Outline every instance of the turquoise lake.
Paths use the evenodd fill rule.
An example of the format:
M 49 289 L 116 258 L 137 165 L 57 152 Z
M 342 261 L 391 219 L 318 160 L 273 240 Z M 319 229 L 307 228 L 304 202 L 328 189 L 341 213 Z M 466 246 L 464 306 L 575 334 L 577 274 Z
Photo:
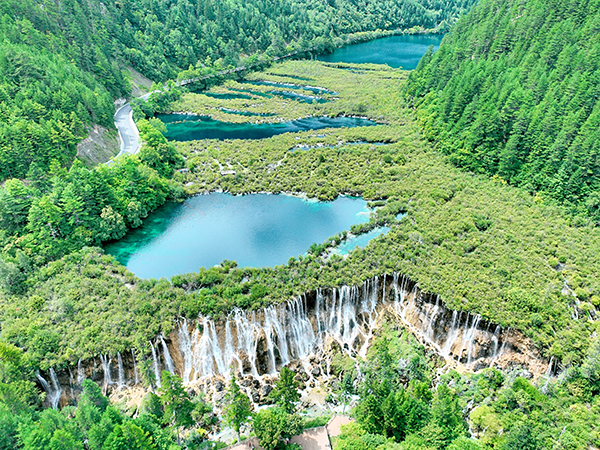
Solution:
M 401 67 L 406 70 L 411 70 L 415 69 L 418 63 L 429 47 L 433 45 L 436 50 L 441 43 L 443 36 L 439 35 L 405 35 L 401 36 L 390 36 L 362 43 L 350 45 L 337 49 L 332 53 L 320 56 L 316 59 L 327 62 L 338 62 L 362 64 L 365 63 L 386 64 L 393 68 L 397 68 Z
M 384 235 L 388 233 L 390 229 L 389 227 L 379 227 L 361 235 L 352 237 L 343 242 L 337 247 L 333 251 L 333 253 L 341 255 L 347 255 L 353 250 L 357 248 L 365 248 L 371 240 L 381 235 Z
M 241 196 L 213 193 L 190 198 L 182 203 L 169 203 L 151 214 L 140 227 L 127 234 L 124 238 L 105 247 L 107 253 L 113 255 L 131 271 L 141 278 L 157 278 L 192 272 L 219 264 L 224 260 L 235 260 L 240 267 L 269 267 L 284 264 L 291 258 L 304 254 L 313 243 L 321 243 L 333 235 L 349 229 L 352 225 L 369 221 L 370 212 L 365 201 L 359 198 L 339 197 L 334 202 L 321 202 L 283 195 L 256 194 Z M 350 117 L 312 117 L 287 122 L 262 124 L 221 122 L 210 118 L 183 114 L 157 115 L 167 126 L 166 139 L 178 141 L 206 139 L 262 139 L 285 133 L 331 128 L 375 126 L 376 122 L 367 119 Z M 342 48 L 318 58 L 323 61 L 357 63 L 378 63 L 413 70 L 430 45 L 438 48 L 443 36 L 393 36 Z M 333 253 L 344 255 L 359 247 L 365 247 L 370 240 L 389 231 L 388 227 L 381 227 L 342 243 Z M 219 94 L 205 93 L 216 98 L 250 98 L 255 95 L 269 97 L 273 95 L 293 96 L 298 101 L 313 101 L 309 95 L 304 96 L 285 91 L 274 91 L 269 94 L 237 89 L 235 93 Z M 301 89 L 312 95 L 335 94 L 322 88 L 307 85 L 257 81 L 247 85 L 267 85 L 277 89 Z M 254 113 L 223 109 L 226 113 L 249 115 Z
M 256 124 L 250 123 L 234 123 L 218 121 L 207 117 L 182 114 L 160 114 L 156 116 L 165 123 L 167 130 L 165 136 L 168 140 L 183 141 L 206 139 L 262 139 L 289 132 L 297 132 L 330 128 L 369 126 L 374 126 L 378 124 L 368 119 L 352 117 L 309 117 L 288 122 Z
M 267 267 L 284 264 L 291 258 L 304 254 L 313 243 L 321 243 L 330 237 L 349 228 L 353 225 L 368 222 L 370 213 L 365 200 L 351 197 L 339 197 L 331 202 L 322 202 L 284 195 L 255 194 L 240 196 L 218 193 L 191 197 L 182 203 L 169 203 L 148 216 L 142 226 L 130 232 L 122 239 L 105 247 L 106 252 L 114 256 L 132 272 L 142 278 L 159 278 L 197 271 L 201 267 L 209 268 L 220 263 L 225 259 L 237 261 L 239 267 Z

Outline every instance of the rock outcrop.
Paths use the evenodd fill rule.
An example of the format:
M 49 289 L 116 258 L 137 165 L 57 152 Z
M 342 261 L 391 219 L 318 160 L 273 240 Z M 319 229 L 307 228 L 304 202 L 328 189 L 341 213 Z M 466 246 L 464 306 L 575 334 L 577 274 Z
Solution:
M 448 309 L 438 296 L 422 293 L 418 286 L 405 277 L 395 275 L 371 278 L 360 286 L 344 286 L 333 289 L 321 289 L 277 305 L 272 305 L 257 311 L 234 310 L 224 317 L 215 318 L 201 317 L 193 322 L 181 320 L 170 336 L 159 336 L 150 344 L 149 367 L 158 381 L 162 369 L 177 373 L 189 388 L 204 392 L 215 401 L 220 401 L 224 395 L 224 381 L 232 370 L 236 372 L 242 386 L 255 403 L 263 405 L 280 368 L 288 365 L 296 370 L 303 386 L 315 386 L 328 380 L 333 354 L 342 352 L 353 358 L 364 357 L 375 331 L 384 317 L 393 317 L 410 331 L 427 347 L 460 371 L 475 371 L 491 366 L 502 368 L 522 367 L 536 377 L 548 371 L 548 362 L 538 351 L 532 341 L 516 330 L 505 328 L 485 320 L 478 315 Z M 132 351 L 113 355 L 103 355 L 78 364 L 75 376 L 71 370 L 55 373 L 52 369 L 45 375 L 38 374 L 38 379 L 46 392 L 48 406 L 66 405 L 78 396 L 84 377 L 100 384 L 105 392 L 118 392 L 129 386 L 139 385 L 141 377 L 137 355 Z

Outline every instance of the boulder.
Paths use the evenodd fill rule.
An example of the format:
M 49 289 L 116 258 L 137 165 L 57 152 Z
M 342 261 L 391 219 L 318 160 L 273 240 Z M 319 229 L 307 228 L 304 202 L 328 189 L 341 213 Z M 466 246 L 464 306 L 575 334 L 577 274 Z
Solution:
M 261 394 L 263 397 L 267 397 L 273 389 L 274 388 L 270 385 L 266 384 L 267 385 L 262 386 L 261 390 Z

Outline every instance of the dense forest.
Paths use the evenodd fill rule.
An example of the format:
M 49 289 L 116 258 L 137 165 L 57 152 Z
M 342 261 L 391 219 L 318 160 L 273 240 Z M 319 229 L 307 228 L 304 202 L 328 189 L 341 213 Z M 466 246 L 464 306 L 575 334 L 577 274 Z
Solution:
M 388 125 L 326 131 L 322 138 L 311 133 L 287 134 L 263 140 L 199 141 L 175 144 L 166 142 L 156 120 L 139 123 L 146 146 L 136 155 L 92 171 L 78 165 L 24 182 L 7 181 L 3 201 L 15 211 L 6 216 L 2 244 L 4 262 L 0 267 L 4 289 L 0 301 L 3 339 L 26 350 L 31 363 L 43 370 L 70 365 L 103 352 L 115 353 L 133 348 L 148 355 L 148 340 L 175 327 L 174 318 L 224 313 L 234 307 L 257 308 L 271 302 L 281 302 L 316 288 L 358 284 L 371 277 L 397 271 L 418 282 L 424 291 L 437 293 L 452 308 L 479 313 L 493 322 L 521 330 L 550 355 L 567 365 L 578 364 L 584 358 L 594 326 L 600 299 L 596 253 L 600 237 L 594 228 L 573 226 L 573 220 L 559 209 L 541 204 L 520 190 L 483 177 L 473 177 L 442 162 L 420 138 L 400 95 L 405 72 L 385 69 L 352 72 L 320 63 L 303 61 L 280 64 L 254 77 L 293 82 L 285 76 L 293 73 L 341 94 L 336 102 L 307 104 L 288 100 L 281 109 L 299 114 L 364 115 L 387 121 Z M 141 280 L 92 244 L 122 236 L 128 228 L 138 227 L 149 210 L 170 198 L 217 190 L 238 194 L 253 192 L 300 192 L 326 200 L 345 192 L 368 199 L 378 206 L 367 227 L 390 225 L 391 232 L 345 258 L 327 256 L 327 249 L 342 238 L 337 235 L 284 265 L 271 268 L 238 268 L 234 262 L 165 280 Z M 218 164 L 240 167 L 238 174 L 222 176 Z M 166 175 L 181 163 L 176 154 L 185 159 L 185 171 Z M 313 148 L 307 151 L 290 151 L 301 143 Z M 180 102 L 185 103 L 201 94 L 186 94 Z M 283 102 L 273 98 L 263 100 L 267 106 Z M 406 212 L 406 220 L 395 219 L 399 212 Z M 566 283 L 573 295 L 562 294 Z M 370 145 L 379 140 L 389 145 Z
M 574 212 L 591 216 L 595 222 L 600 221 L 599 97 L 600 75 L 599 3 L 595 1 L 568 1 L 564 2 L 483 0 L 472 13 L 459 22 L 445 39 L 440 51 L 425 56 L 405 89 L 417 108 L 420 123 L 426 135 L 456 164 L 474 172 L 489 174 L 535 193 L 540 197 L 568 205 Z
M 351 409 L 355 422 L 342 426 L 340 435 L 332 438 L 333 450 L 521 450 L 556 449 L 584 450 L 600 445 L 599 418 L 600 345 L 595 344 L 580 367 L 570 369 L 559 379 L 543 378 L 534 383 L 518 368 L 506 373 L 489 367 L 475 374 L 460 374 L 452 369 L 439 376 L 440 361 L 428 354 L 412 335 L 388 319 L 382 325 L 365 359 L 358 364 L 347 355 L 339 353 L 332 364 L 334 376 L 328 387 L 327 404 Z M 32 367 L 20 349 L 0 342 L 0 449 L 53 450 L 193 450 L 222 448 L 225 443 L 206 440 L 207 433 L 225 425 L 231 427 L 238 436 L 243 427 L 254 435 L 264 450 L 299 450 L 300 446 L 285 443 L 286 439 L 309 428 L 326 424 L 331 415 L 307 419 L 298 405 L 299 389 L 305 387 L 298 374 L 284 367 L 266 400 L 267 407 L 256 409 L 234 376 L 230 377 L 220 409 L 223 413 L 220 420 L 209 403 L 185 389 L 179 376 L 162 371 L 160 389 L 151 377 L 152 371 L 142 368 L 143 384 L 149 391 L 136 411 L 121 404 L 111 404 L 98 385 L 89 380 L 83 380 L 77 405 L 64 407 L 59 411 L 52 409 L 39 410 L 40 397 L 33 381 Z
M 353 33 L 380 30 L 436 29 L 441 32 L 472 4 L 474 0 L 458 0 L 450 2 L 416 0 L 355 3 L 351 1 L 256 1 L 216 2 L 182 1 L 169 3 L 154 1 L 87 1 L 49 2 L 5 0 L 0 5 L 0 39 L 4 40 L 0 53 L 0 179 L 24 178 L 33 162 L 46 171 L 53 159 L 67 168 L 76 156 L 76 144 L 87 135 L 86 126 L 93 124 L 112 127 L 113 101 L 130 93 L 128 66 L 154 81 L 161 82 L 176 77 L 179 71 L 195 67 L 210 71 L 236 65 L 246 58 L 264 54 L 267 58 L 286 53 L 294 49 L 312 49 L 316 52 L 327 51 L 344 43 L 342 37 Z
M 233 373 L 223 382 L 221 403 L 213 406 L 172 372 L 153 370 L 151 339 L 174 331 L 178 318 L 193 320 L 200 314 L 222 317 L 236 307 L 252 310 L 320 288 L 357 285 L 376 275 L 402 273 L 454 310 L 478 315 L 489 324 L 520 330 L 550 366 L 545 376 L 511 363 L 502 372 L 491 366 L 474 373 L 457 373 L 401 326 L 393 314 L 381 322 L 364 361 L 334 349 L 325 404 L 350 408 L 354 419 L 332 443 L 334 450 L 583 450 L 600 447 L 600 278 L 600 227 L 600 169 L 597 164 L 599 1 L 483 0 L 453 27 L 438 52 L 429 51 L 413 74 L 383 66 L 291 61 L 246 76 L 247 81 L 289 82 L 290 91 L 300 91 L 299 80 L 330 90 L 323 103 L 307 103 L 264 96 L 267 89 L 231 80 L 207 93 L 173 90 L 135 107 L 140 116 L 179 109 L 221 119 L 240 111 L 233 121 L 253 121 L 251 110 L 274 122 L 309 116 L 366 116 L 378 122 L 378 126 L 285 134 L 262 140 L 209 140 L 173 143 L 164 138 L 165 125 L 154 117 L 137 121 L 144 144 L 140 152 L 90 170 L 75 158 L 75 147 L 92 123 L 111 127 L 115 98 L 130 95 L 129 67 L 160 83 L 183 73 L 206 74 L 259 58 L 266 61 L 292 50 L 329 50 L 369 31 L 413 28 L 446 30 L 474 1 L 383 0 L 179 2 L 39 2 L 2 2 L 0 65 L 0 312 L 0 449 L 152 450 L 219 449 L 224 443 L 206 440 L 209 433 L 229 425 L 237 435 L 252 433 L 266 450 L 300 450 L 285 439 L 307 427 L 324 424 L 328 416 L 307 420 L 299 414 L 300 375 L 283 369 L 264 407 L 257 412 Z M 212 191 L 298 193 L 326 201 L 345 193 L 365 198 L 373 212 L 368 223 L 351 228 L 355 235 L 385 225 L 390 231 L 344 257 L 331 252 L 349 233 L 341 233 L 276 267 L 242 268 L 233 261 L 166 279 L 141 280 L 100 248 L 105 242 L 119 239 L 166 202 Z M 76 383 L 77 394 L 61 410 L 44 409 L 43 375 L 73 373 L 79 361 L 133 350 L 139 361 L 139 404 L 110 401 L 100 387 L 87 379 Z M 226 98 L 242 89 L 247 98 Z

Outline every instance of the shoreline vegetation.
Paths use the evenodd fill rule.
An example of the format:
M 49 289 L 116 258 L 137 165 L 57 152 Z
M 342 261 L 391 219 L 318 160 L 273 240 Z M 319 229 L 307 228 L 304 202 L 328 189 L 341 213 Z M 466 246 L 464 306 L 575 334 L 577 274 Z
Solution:
M 264 98 L 263 103 L 287 102 L 293 107 L 387 119 L 390 125 L 281 135 L 258 141 L 217 141 L 167 142 L 159 131 L 163 125 L 153 119 L 139 123 L 145 145 L 139 155 L 123 158 L 115 167 L 96 169 L 109 179 L 124 170 L 150 175 L 149 181 L 163 185 L 159 200 L 215 190 L 232 193 L 300 191 L 324 201 L 344 193 L 386 203 L 375 212 L 369 226 L 390 225 L 390 232 L 365 249 L 359 249 L 344 259 L 335 255 L 324 261 L 320 242 L 307 257 L 292 258 L 287 265 L 261 269 L 235 268 L 235 262 L 166 280 L 139 280 L 110 258 L 89 247 L 28 273 L 32 241 L 17 237 L 8 248 L 14 256 L 7 269 L 14 271 L 15 286 L 28 289 L 2 298 L 3 337 L 28 349 L 33 361 L 42 368 L 70 363 L 96 355 L 100 348 L 116 352 L 133 347 L 144 349 L 149 338 L 171 330 L 173 317 L 223 312 L 234 306 L 257 308 L 271 301 L 283 301 L 315 288 L 354 284 L 387 271 L 399 271 L 417 282 L 424 291 L 439 294 L 451 308 L 476 312 L 500 325 L 518 328 L 535 341 L 548 357 L 555 356 L 568 366 L 582 359 L 594 325 L 583 318 L 595 315 L 598 302 L 597 262 L 592 257 L 600 239 L 596 228 L 572 226 L 570 217 L 559 208 L 540 204 L 526 193 L 480 176 L 468 175 L 449 166 L 424 143 L 402 100 L 400 89 L 407 74 L 381 66 L 376 70 L 354 73 L 312 61 L 291 61 L 268 69 L 256 77 L 281 80 L 290 72 L 341 94 L 336 102 L 307 105 L 282 99 Z M 100 226 L 109 238 L 118 238 L 152 210 L 142 185 L 135 197 L 121 197 L 122 206 L 105 210 Z M 42 180 L 65 195 L 92 173 L 81 167 Z M 104 325 L 91 336 L 87 330 L 86 315 Z M 298 143 L 336 145 L 291 152 Z M 185 166 L 189 171 L 175 172 L 168 182 L 160 174 Z M 221 175 L 220 167 L 236 167 L 236 175 Z M 31 189 L 32 184 L 15 184 L 15 189 Z M 398 224 L 394 217 L 404 211 L 406 218 Z M 390 141 L 389 145 L 371 145 L 374 140 Z M 50 246 L 46 257 L 62 250 Z M 566 285 L 576 295 L 562 295 Z M 37 233 L 48 233 L 43 222 Z M 367 141 L 346 147 L 344 142 Z M 195 97 L 185 93 L 180 101 Z M 572 321 L 573 313 L 583 319 Z M 55 229 L 63 230 L 59 220 Z
M 0 29 L 6 45 L 1 48 L 0 109 L 6 119 L 0 156 L 0 403 L 0 450 L 200 450 L 224 448 L 224 443 L 212 440 L 228 426 L 235 435 L 254 433 L 266 450 L 298 450 L 288 439 L 310 425 L 325 423 L 326 419 L 301 417 L 315 397 L 324 408 L 349 410 L 354 418 L 331 443 L 334 450 L 586 450 L 600 447 L 600 228 L 594 223 L 596 186 L 580 181 L 597 175 L 589 165 L 569 180 L 576 188 L 570 200 L 520 182 L 519 159 L 529 143 L 518 138 L 530 113 L 549 130 L 561 130 L 527 157 L 547 161 L 547 146 L 559 154 L 594 98 L 595 78 L 562 76 L 598 59 L 581 57 L 582 42 L 592 44 L 599 11 L 596 3 L 501 0 L 481 0 L 456 25 L 439 53 L 428 53 L 412 74 L 388 67 L 289 60 L 246 75 L 248 80 L 292 83 L 291 92 L 301 94 L 300 85 L 324 87 L 337 94 L 326 102 L 307 103 L 269 94 L 267 88 L 216 77 L 203 93 L 183 92 L 170 81 L 168 90 L 135 108 L 143 146 L 138 154 L 123 156 L 111 165 L 89 169 L 74 158 L 73 147 L 90 123 L 109 123 L 112 98 L 129 94 L 122 68 L 131 66 L 161 83 L 187 68 L 198 73 L 235 66 L 247 54 L 288 55 L 295 45 L 328 48 L 347 30 L 393 27 L 413 21 L 446 27 L 474 1 L 425 1 L 366 0 L 365 15 L 349 0 L 306 3 L 302 0 L 204 2 L 201 9 L 190 3 L 73 1 L 61 4 L 8 0 Z M 332 344 L 331 377 L 312 383 L 323 371 L 293 363 L 273 379 L 231 376 L 190 386 L 176 374 L 159 368 L 156 347 L 179 322 L 192 324 L 199 314 L 220 318 L 236 308 L 251 311 L 321 289 L 355 286 L 392 272 L 417 283 L 421 291 L 454 311 L 451 316 L 474 330 L 480 319 L 496 339 L 493 355 L 503 353 L 496 330 L 520 329 L 549 363 L 547 374 L 537 378 L 513 358 L 502 372 L 490 366 L 473 373 L 458 373 L 420 344 L 407 326 L 388 316 L 374 331 L 364 360 L 354 360 Z M 119 239 L 167 202 L 216 191 L 239 195 L 255 192 L 303 194 L 324 202 L 343 194 L 363 197 L 374 211 L 368 222 L 310 247 L 306 253 L 276 267 L 242 268 L 234 261 L 165 279 L 141 280 L 103 251 L 102 244 Z M 274 119 L 304 114 L 361 115 L 385 125 L 288 133 L 261 140 L 212 140 L 168 142 L 165 124 L 152 116 L 186 106 L 184 110 L 222 114 L 222 106 L 248 113 L 275 113 Z M 344 257 L 330 251 L 339 239 L 382 225 L 390 230 Z M 551 110 L 532 113 L 523 78 L 510 78 L 524 68 L 535 68 L 530 77 Z M 99 358 L 91 376 L 104 374 L 104 391 L 77 364 Z M 125 387 L 122 354 L 134 365 L 135 389 Z M 61 404 L 57 373 L 67 378 L 72 398 Z M 459 89 L 466 81 L 499 96 L 492 99 Z M 498 156 L 494 154 L 499 123 L 510 138 Z M 111 360 L 119 369 L 119 381 L 111 385 Z M 562 94 L 583 87 L 570 104 Z M 549 119 L 568 117 L 567 130 Z M 490 112 L 508 98 L 499 117 Z M 573 140 L 575 150 L 594 141 Z M 588 105 L 568 112 L 582 100 Z M 569 86 L 549 82 L 569 79 Z M 577 162 L 577 150 L 566 159 Z

